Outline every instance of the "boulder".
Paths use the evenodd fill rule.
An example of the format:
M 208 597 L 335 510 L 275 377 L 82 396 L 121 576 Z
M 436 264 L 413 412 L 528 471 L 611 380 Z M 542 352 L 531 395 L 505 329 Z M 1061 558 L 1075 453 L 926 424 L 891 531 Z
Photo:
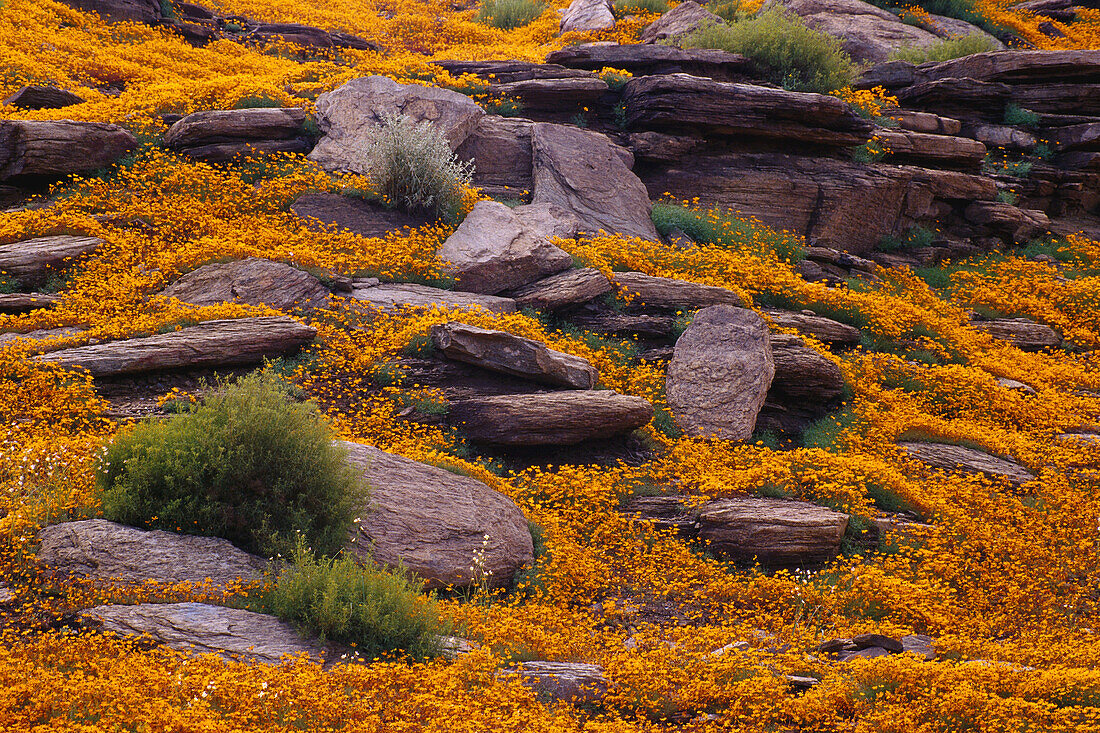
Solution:
M 572 445 L 588 440 L 608 438 L 631 431 L 648 423 L 653 417 L 653 408 L 647 400 L 605 390 L 575 391 L 489 396 L 452 402 L 449 420 L 474 442 L 511 446 Z
M 542 204 L 512 209 L 496 201 L 479 201 L 438 251 L 438 256 L 446 263 L 444 272 L 456 278 L 456 287 L 463 291 L 492 294 L 518 287 L 572 267 L 572 256 L 550 242 L 551 238 L 573 236 L 579 226 L 571 214 L 552 205 Z
M 305 110 L 297 108 L 248 108 L 236 110 L 217 110 L 197 112 L 184 117 L 171 126 L 165 136 L 165 145 L 192 158 L 209 162 L 223 162 L 240 155 L 277 152 L 300 153 L 308 152 L 311 146 L 303 126 L 308 116 Z
M 137 141 L 129 132 L 117 125 L 91 122 L 0 120 L 0 181 L 21 177 L 57 178 L 110 166 L 127 153 L 137 147 Z
M 711 550 L 744 562 L 756 561 L 765 566 L 778 567 L 817 565 L 836 557 L 849 520 L 848 515 L 806 502 L 758 497 L 735 497 L 712 501 L 693 511 L 699 539 L 707 541 Z
M 71 368 L 84 368 L 97 378 L 152 371 L 179 368 L 191 369 L 250 364 L 296 352 L 315 337 L 316 330 L 286 316 L 276 316 L 209 321 L 168 333 L 70 348 L 35 357 L 37 361 L 55 362 Z
M 961 121 L 929 113 L 910 110 L 894 109 L 889 111 L 889 117 L 897 121 L 901 129 L 928 134 L 959 135 L 963 127 Z M 978 138 L 981 142 L 986 142 Z
M 349 231 L 360 236 L 371 238 L 381 238 L 392 232 L 418 228 L 430 222 L 426 217 L 413 215 L 399 210 L 388 208 L 378 203 L 355 197 L 326 192 L 308 192 L 299 196 L 291 206 L 291 211 L 299 217 L 315 220 L 327 226 Z
M 587 232 L 603 231 L 657 241 L 659 237 L 650 217 L 650 201 L 645 187 L 623 159 L 631 159 L 629 152 L 615 145 L 604 135 L 568 126 L 537 122 L 532 128 L 533 176 L 533 202 L 537 204 L 551 204 L 573 213 L 580 222 L 580 230 Z
M 511 375 L 554 386 L 589 390 L 595 387 L 599 378 L 599 372 L 585 359 L 548 348 L 545 344 L 505 332 L 477 327 L 458 322 L 451 322 L 432 327 L 431 336 L 437 348 L 448 358 L 467 363 L 492 371 Z
M 156 24 L 162 17 L 160 0 L 63 0 L 64 3 L 83 11 L 96 13 L 106 20 L 116 22 L 130 21 L 151 24 Z
M 650 315 L 630 314 L 613 311 L 601 311 L 589 314 L 581 312 L 570 317 L 570 321 L 580 328 L 590 331 L 628 337 L 637 336 L 644 338 L 665 339 L 669 337 L 672 331 L 675 319 L 669 315 Z
M 1010 126 L 981 123 L 967 125 L 967 135 L 988 146 L 1015 150 L 1028 151 L 1035 147 L 1038 141 L 1033 134 Z
M 491 85 L 530 80 L 567 79 L 590 79 L 596 76 L 590 71 L 580 70 L 551 62 L 541 64 L 513 59 L 479 60 L 451 60 L 436 60 L 431 63 L 448 71 L 452 77 L 457 78 L 466 74 L 473 74 Z
M 1006 479 L 1013 487 L 1018 487 L 1037 478 L 1032 473 L 1015 461 L 999 458 L 982 451 L 962 446 L 942 443 L 918 442 L 899 442 L 898 445 L 906 455 L 935 469 L 985 476 L 992 479 Z
M 326 651 L 320 644 L 305 639 L 290 625 L 272 616 L 233 608 L 189 602 L 181 603 L 96 606 L 82 613 L 85 624 L 99 627 L 102 631 L 129 637 L 143 637 L 178 651 L 216 654 L 226 659 L 252 660 L 268 664 L 278 664 L 285 655 L 305 655 L 318 660 Z
M 531 120 L 485 115 L 456 152 L 460 159 L 475 162 L 473 184 L 490 194 L 504 198 L 521 199 L 528 195 L 533 187 L 532 170 L 531 130 L 533 124 Z
M 829 345 L 840 346 L 853 346 L 858 345 L 862 337 L 862 333 L 858 328 L 810 313 L 765 309 L 764 313 L 775 326 L 795 329 L 804 334 L 809 335 Z
M 316 101 L 317 121 L 323 134 L 309 157 L 329 171 L 364 173 L 369 169 L 364 157 L 374 132 L 381 124 L 384 115 L 403 115 L 417 122 L 428 122 L 445 137 L 452 150 L 457 149 L 474 129 L 485 111 L 469 97 L 454 91 L 430 86 L 404 85 L 384 76 L 369 76 L 350 81 L 333 91 L 320 95 Z
M 1034 84 L 1043 82 L 1066 83 L 1094 83 L 1100 81 L 1100 50 L 1031 51 L 1027 50 L 1011 50 L 974 54 L 934 64 L 921 65 L 916 72 L 916 80 L 921 81 L 951 78 L 965 78 L 988 82 L 1004 82 L 1010 84 Z
M 973 327 L 986 333 L 998 340 L 1005 341 L 1025 351 L 1038 351 L 1059 347 L 1063 341 L 1061 335 L 1049 326 L 1024 318 L 1012 318 L 984 321 L 975 321 L 971 323 Z
M 511 499 L 474 479 L 360 444 L 344 443 L 349 452 L 349 461 L 362 472 L 370 490 L 369 502 L 357 519 L 352 551 L 365 561 L 404 567 L 424 580 L 427 587 L 467 586 L 477 582 L 472 567 L 475 556 L 482 556 L 487 581 L 491 587 L 508 587 L 515 572 L 533 561 L 533 544 L 527 522 L 522 512 Z
M 573 0 L 563 12 L 559 28 L 560 34 L 573 31 L 582 32 L 608 29 L 615 27 L 615 20 L 611 0 Z
M 1021 209 L 1011 204 L 996 201 L 974 201 L 967 206 L 963 214 L 967 221 L 978 226 L 983 227 L 1009 244 L 1022 243 L 1035 238 L 1050 231 L 1051 222 L 1042 210 Z
M 682 73 L 724 81 L 747 81 L 754 73 L 754 66 L 746 57 L 714 49 L 683 49 L 661 44 L 627 44 L 623 45 L 587 45 L 571 46 L 550 53 L 547 57 L 547 62 L 577 69 L 598 71 L 606 67 L 626 70 L 635 76 L 665 75 Z
M 896 95 L 901 105 L 963 120 L 1000 121 L 1003 117 L 1003 111 L 1013 92 L 1009 85 L 997 82 L 988 82 L 967 78 L 948 77 L 913 84 L 897 90 Z
M 856 61 L 877 63 L 886 61 L 896 51 L 908 48 L 921 48 L 931 46 L 939 40 L 936 35 L 923 29 L 903 22 L 892 13 L 860 0 L 783 0 L 781 4 L 787 10 L 800 17 L 809 27 L 840 39 L 842 48 Z
M 1057 147 L 1061 151 L 1081 150 L 1090 151 L 1100 151 L 1100 123 L 1096 122 L 1082 124 L 1073 125 L 1045 130 L 1043 136 L 1046 141 Z
M 252 305 L 265 305 L 278 310 L 289 310 L 296 307 L 306 309 L 318 307 L 326 303 L 330 292 L 312 275 L 286 264 L 258 258 L 249 258 L 226 263 L 216 263 L 205 265 L 185 275 L 162 292 L 165 297 L 173 297 L 194 305 L 211 305 L 228 302 L 242 303 Z
M 101 239 L 92 237 L 63 235 L 38 238 L 0 245 L 0 271 L 15 279 L 22 285 L 29 287 L 39 286 L 47 280 L 51 271 L 63 266 L 66 261 L 91 253 L 104 243 Z
M 675 163 L 694 154 L 705 146 L 705 142 L 702 138 L 691 136 L 677 136 L 651 131 L 626 133 L 626 144 L 628 148 L 634 155 L 636 160 L 647 163 Z
M 38 309 L 52 307 L 61 300 L 58 296 L 40 293 L 0 293 L 0 313 L 13 314 L 26 313 Z
M 264 559 L 239 550 L 225 539 L 177 534 L 161 531 L 147 531 L 99 519 L 91 519 L 48 526 L 39 531 L 38 560 L 50 570 L 63 576 L 86 577 L 101 581 L 138 585 L 150 580 L 166 583 L 209 583 L 214 590 L 227 587 L 239 581 L 260 581 L 268 564 Z
M 979 27 L 961 19 L 928 13 L 927 17 L 929 22 L 927 29 L 942 39 L 947 39 L 971 36 L 977 36 L 992 44 L 993 49 L 1000 51 L 1006 50 L 1006 46 L 997 38 Z
M 672 278 L 652 276 L 636 272 L 623 272 L 613 274 L 614 282 L 634 304 L 667 309 L 696 308 L 717 305 L 745 306 L 745 300 L 739 293 L 725 288 L 710 286 Z
M 656 21 L 652 23 L 643 30 L 640 39 L 643 43 L 651 44 L 660 41 L 678 39 L 707 24 L 723 23 L 722 18 L 710 12 L 693 0 L 686 1 L 666 12 Z
M 580 705 L 600 703 L 607 692 L 609 683 L 601 666 L 593 664 L 572 662 L 529 661 L 512 664 L 504 669 L 504 674 L 518 676 L 523 684 L 542 696 L 546 696 L 554 700 Z
M 393 283 L 381 284 L 376 281 L 369 284 L 357 284 L 351 294 L 352 298 L 382 310 L 391 310 L 408 307 L 421 307 L 425 308 L 440 307 L 450 308 L 479 307 L 497 313 L 508 313 L 517 311 L 514 299 L 488 295 L 451 291 L 410 283 Z
M 803 407 L 828 405 L 838 399 L 843 392 L 844 382 L 841 370 L 835 362 L 806 346 L 799 337 L 785 334 L 770 334 L 770 344 L 775 370 L 768 397 Z
M 491 88 L 493 93 L 518 101 L 525 112 L 548 114 L 553 113 L 562 119 L 570 118 L 586 107 L 594 107 L 609 90 L 608 85 L 602 80 L 593 76 L 586 78 L 541 79 L 524 80 L 495 84 Z
M 56 109 L 83 103 L 85 100 L 77 95 L 65 90 L 50 86 L 31 85 L 22 87 L 5 99 L 0 104 L 12 106 L 21 109 L 33 110 L 46 109 Z
M 582 304 L 612 291 L 611 281 L 599 270 L 592 268 L 579 268 L 566 270 L 516 289 L 510 293 L 519 308 L 532 308 L 538 310 L 557 310 Z
M 776 370 L 770 347 L 770 337 L 764 320 L 752 311 L 727 305 L 717 305 L 698 310 L 692 323 L 678 339 L 665 381 L 668 405 L 676 422 L 687 435 L 744 441 L 750 437 Z

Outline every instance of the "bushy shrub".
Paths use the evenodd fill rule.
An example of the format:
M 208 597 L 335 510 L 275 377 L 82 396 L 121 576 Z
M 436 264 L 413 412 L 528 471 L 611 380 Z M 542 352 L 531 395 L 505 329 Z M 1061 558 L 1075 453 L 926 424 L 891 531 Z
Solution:
M 856 68 L 836 38 L 809 28 L 797 18 L 776 7 L 753 17 L 727 24 L 712 24 L 698 29 L 685 37 L 682 43 L 684 48 L 713 48 L 743 55 L 754 61 L 768 80 L 790 90 L 828 93 L 848 86 L 855 76 Z
M 275 615 L 322 639 L 353 645 L 357 652 L 369 659 L 388 653 L 403 653 L 416 660 L 439 655 L 443 628 L 434 601 L 419 595 L 420 585 L 403 574 L 397 574 L 366 566 L 343 554 L 332 559 L 317 559 L 303 542 L 299 542 L 290 556 L 292 564 L 283 569 L 275 582 L 257 602 L 258 610 Z
M 503 30 L 509 30 L 526 25 L 540 16 L 545 11 L 545 5 L 538 0 L 484 0 L 475 17 L 475 21 Z
M 243 549 L 268 556 L 291 551 L 300 531 L 319 552 L 332 553 L 345 543 L 355 507 L 364 499 L 363 486 L 313 405 L 288 401 L 283 383 L 274 376 L 258 372 L 212 394 L 190 410 L 160 423 L 148 422 L 120 435 L 108 446 L 96 471 L 105 518 L 126 524 L 226 538 Z
M 915 64 L 930 62 L 941 62 L 974 54 L 997 50 L 997 43 L 988 36 L 975 34 L 945 39 L 924 48 L 914 47 L 899 50 L 892 55 L 890 59 L 905 61 Z
M 667 0 L 615 0 L 614 7 L 616 14 L 620 15 L 643 12 L 654 14 L 663 14 L 669 10 L 669 5 Z
M 734 250 L 749 250 L 775 253 L 781 260 L 798 261 L 804 257 L 804 243 L 798 236 L 785 232 L 777 232 L 757 221 L 738 217 L 730 210 L 713 209 L 705 212 L 696 211 L 678 204 L 662 201 L 653 204 L 651 217 L 659 233 L 663 236 L 678 228 L 696 242 Z
M 1012 126 L 1027 127 L 1034 127 L 1038 125 L 1041 119 L 1040 115 L 1030 110 L 1023 108 L 1019 105 L 1014 103 L 1009 103 L 1005 108 L 1003 116 L 1004 124 Z

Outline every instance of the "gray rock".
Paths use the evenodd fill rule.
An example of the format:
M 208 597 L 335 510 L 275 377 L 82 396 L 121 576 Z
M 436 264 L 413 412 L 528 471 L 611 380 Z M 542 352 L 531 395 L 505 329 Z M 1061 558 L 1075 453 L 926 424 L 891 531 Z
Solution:
M 291 206 L 291 211 L 299 217 L 315 220 L 326 226 L 349 231 L 360 236 L 371 238 L 381 238 L 392 232 L 418 228 L 430 222 L 426 217 L 413 215 L 402 211 L 385 207 L 380 204 L 360 198 L 325 192 L 307 192 L 298 197 Z
M 521 199 L 528 195 L 533 187 L 532 170 L 531 127 L 535 124 L 531 120 L 485 115 L 456 152 L 460 159 L 475 162 L 473 184 L 491 195 L 504 198 Z
M 18 280 L 20 284 L 30 287 L 41 285 L 48 277 L 50 271 L 62 266 L 66 261 L 95 251 L 104 242 L 98 238 L 81 236 L 59 235 L 38 238 L 0 245 L 0 271 Z
M 380 284 L 376 282 L 368 285 L 356 285 L 350 297 L 383 310 L 393 310 L 408 307 L 416 307 L 429 308 L 437 306 L 450 308 L 477 306 L 496 313 L 508 313 L 517 311 L 514 299 L 495 296 L 445 290 L 411 283 L 400 283 Z
M 686 1 L 666 12 L 656 21 L 645 28 L 639 39 L 644 43 L 653 43 L 658 41 L 679 38 L 707 24 L 723 23 L 722 18 L 708 11 L 693 0 Z
M 464 586 L 477 582 L 472 569 L 475 555 L 483 557 L 486 580 L 493 587 L 507 586 L 517 570 L 533 561 L 533 545 L 526 519 L 512 500 L 474 479 L 360 444 L 343 443 L 349 451 L 349 461 L 362 471 L 370 490 L 369 503 L 357 519 L 352 550 L 361 558 L 392 566 L 401 565 L 424 580 L 427 587 Z
M 92 519 L 47 526 L 39 531 L 38 560 L 51 570 L 66 575 L 139 585 L 149 579 L 165 583 L 210 583 L 213 588 L 224 588 L 239 580 L 260 581 L 267 566 L 265 559 L 244 552 L 222 538 L 175 534 L 162 531 L 147 531 L 114 523 L 103 519 Z
M 137 141 L 129 132 L 117 125 L 91 122 L 0 120 L 0 181 L 23 176 L 39 176 L 49 178 L 57 178 L 110 166 L 124 155 L 137 147 Z
M 945 39 L 969 36 L 979 36 L 992 44 L 994 50 L 1006 50 L 1005 45 L 998 39 L 977 26 L 960 19 L 928 13 L 928 17 L 932 24 L 929 30 L 939 37 Z
M 201 111 L 185 116 L 170 127 L 165 135 L 164 142 L 170 148 L 179 150 L 215 143 L 238 141 L 290 139 L 303 135 L 302 127 L 308 117 L 306 111 L 298 108 L 247 108 L 236 110 L 221 110 Z
M 185 275 L 163 291 L 163 295 L 196 305 L 211 305 L 225 302 L 255 305 L 267 305 L 278 310 L 289 310 L 296 307 L 306 309 L 322 306 L 328 299 L 329 291 L 312 275 L 286 264 L 258 258 L 249 258 L 226 263 L 215 263 L 203 266 Z
M 593 664 L 569 662 L 529 661 L 513 664 L 504 669 L 505 675 L 518 675 L 526 686 L 538 693 L 544 694 L 555 700 L 576 704 L 598 704 L 607 693 L 609 683 L 601 666 Z
M 614 283 L 634 299 L 630 302 L 653 307 L 672 309 L 705 307 L 715 305 L 728 305 L 741 306 L 745 305 L 744 298 L 734 291 L 719 287 L 703 285 L 678 279 L 654 276 L 633 272 L 625 272 L 613 274 Z
M 158 0 L 62 0 L 67 4 L 80 10 L 97 13 L 106 20 L 116 22 L 128 21 L 152 24 L 157 23 L 162 17 L 161 6 Z
M 816 564 L 828 561 L 839 552 L 840 543 L 848 524 L 849 516 L 806 502 L 758 497 L 737 497 L 712 501 L 695 510 L 694 515 L 699 538 L 709 541 L 711 549 L 742 561 L 758 560 L 762 565 L 775 567 Z
M 904 652 L 909 652 L 915 654 L 929 660 L 935 659 L 937 655 L 934 648 L 934 640 L 929 636 L 921 634 L 910 634 L 902 637 L 901 642 Z
M 976 475 L 983 475 L 992 479 L 1005 479 L 1016 488 L 1037 477 L 1018 463 L 1003 458 L 999 458 L 982 451 L 962 446 L 940 443 L 916 442 L 898 442 L 899 446 L 908 456 L 924 463 L 933 468 L 948 471 L 956 471 Z
M 829 345 L 844 346 L 855 346 L 861 341 L 862 333 L 858 328 L 810 313 L 806 313 L 768 309 L 764 311 L 773 324 L 779 327 L 796 329 L 801 333 L 812 336 Z
M 616 25 L 611 0 L 572 0 L 569 6 L 563 11 L 560 26 L 560 33 L 575 31 L 581 32 L 613 28 Z
M 673 358 L 669 365 L 665 383 L 669 408 L 679 427 L 691 436 L 712 437 L 728 440 L 745 440 L 750 437 L 772 381 L 775 369 L 767 326 L 759 316 L 751 311 L 726 305 L 703 308 L 677 342 Z
M 31 85 L 22 87 L 4 100 L 0 104 L 12 106 L 21 109 L 37 110 L 42 109 L 56 109 L 83 103 L 84 99 L 70 92 L 55 87 Z
M 930 46 L 938 41 L 937 36 L 921 28 L 903 23 L 896 15 L 861 0 L 785 0 L 782 4 L 786 9 L 799 16 L 809 27 L 840 39 L 842 47 L 855 61 L 869 61 L 875 63 L 886 61 L 891 54 L 905 48 Z
M 873 646 L 853 651 L 844 652 L 840 654 L 838 661 L 844 662 L 856 659 L 872 659 L 886 656 L 890 656 L 892 652 L 881 647 Z
M 1025 351 L 1038 351 L 1058 347 L 1062 341 L 1062 337 L 1052 327 L 1024 318 L 1014 318 L 971 322 L 973 327 L 988 334 L 998 340 L 1007 342 Z
M 852 641 L 857 649 L 863 649 L 875 646 L 882 648 L 894 653 L 900 653 L 904 651 L 904 646 L 901 641 L 881 634 L 869 633 L 854 636 Z
M 547 63 L 592 71 L 598 71 L 606 67 L 626 70 L 635 76 L 662 75 L 683 73 L 725 81 L 745 81 L 754 73 L 753 63 L 743 56 L 713 49 L 681 49 L 661 44 L 595 45 L 588 44 L 567 47 L 547 54 Z
M 515 298 L 518 307 L 542 310 L 554 310 L 582 304 L 612 291 L 611 281 L 601 272 L 593 268 L 580 268 L 567 270 L 526 285 L 511 292 L 511 297 Z

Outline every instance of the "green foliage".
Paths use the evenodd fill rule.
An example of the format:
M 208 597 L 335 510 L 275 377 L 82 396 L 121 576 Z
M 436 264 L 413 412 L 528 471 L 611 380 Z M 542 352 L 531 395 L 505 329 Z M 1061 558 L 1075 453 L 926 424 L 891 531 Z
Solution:
M 524 106 L 522 102 L 513 98 L 504 96 L 494 97 L 491 96 L 484 99 L 481 104 L 486 113 L 506 117 L 516 117 L 521 115 L 524 110 Z
M 931 246 L 936 236 L 935 232 L 924 227 L 917 225 L 909 228 L 904 236 L 886 235 L 879 241 L 878 250 L 885 252 L 890 252 Z
M 600 75 L 600 79 L 604 81 L 609 87 L 613 91 L 621 90 L 633 77 L 627 73 L 610 68 L 603 71 Z
M 528 24 L 540 16 L 545 11 L 545 4 L 537 0 L 484 0 L 473 20 L 477 22 L 503 30 L 511 30 Z
M 569 123 L 580 128 L 588 128 L 589 124 L 588 121 L 583 112 L 578 112 L 570 118 Z
M 172 0 L 159 0 L 159 6 L 162 18 L 169 20 L 178 20 L 179 16 L 173 4 Z
M 282 102 L 267 94 L 261 94 L 257 95 L 252 95 L 240 98 L 234 105 L 234 109 L 269 108 L 281 108 L 284 106 Z
M 795 263 L 804 257 L 804 242 L 800 237 L 784 232 L 775 231 L 751 220 L 740 218 L 731 210 L 721 211 L 698 212 L 677 204 L 666 202 L 657 202 L 652 205 L 651 217 L 659 233 L 665 237 L 674 229 L 679 229 L 697 242 L 732 250 L 746 250 L 750 249 L 774 252 L 779 259 Z
M 419 393 L 415 394 L 405 393 L 400 393 L 392 397 L 399 409 L 411 408 L 415 412 L 423 416 L 446 416 L 450 410 L 450 405 L 444 398 L 429 394 Z
M 1037 127 L 1040 121 L 1040 115 L 1015 103 L 1010 103 L 1005 106 L 1003 120 L 1006 125 L 1021 127 Z
M 669 10 L 669 5 L 667 0 L 615 0 L 614 4 L 614 8 L 617 15 L 622 16 L 634 13 L 644 12 L 654 14 L 663 14 Z
M 105 518 L 126 524 L 226 538 L 243 549 L 270 556 L 292 550 L 299 531 L 318 550 L 330 554 L 344 545 L 355 507 L 364 500 L 365 490 L 312 403 L 290 403 L 283 383 L 274 375 L 256 372 L 218 390 L 187 412 L 160 423 L 145 423 L 116 437 L 106 448 L 96 471 Z
M 1031 149 L 1030 154 L 1031 156 L 1040 160 L 1047 161 L 1051 159 L 1055 152 L 1054 147 L 1047 142 L 1043 141 L 1038 143 Z
M 1032 161 L 1020 158 L 1012 158 L 1002 150 L 999 156 L 992 151 L 988 151 L 982 163 L 982 171 L 990 175 L 1003 175 L 1022 179 L 1028 177 L 1034 164 Z
M 921 8 L 931 14 L 945 16 L 966 21 L 996 36 L 1003 34 L 1006 30 L 987 18 L 977 9 L 975 0 L 915 0 L 904 4 Z M 873 4 L 884 9 L 895 10 L 896 0 L 869 0 Z
M 413 337 L 401 350 L 402 355 L 412 357 L 428 358 L 438 353 L 431 335 L 425 333 Z
M 20 291 L 20 284 L 19 280 L 9 275 L 0 272 L 0 294 L 6 294 L 15 293 Z
M 745 19 L 751 16 L 751 13 L 742 10 L 740 0 L 731 0 L 726 2 L 722 2 L 715 4 L 707 4 L 706 9 L 729 23 L 737 22 Z
M 695 315 L 694 311 L 690 313 L 679 313 L 675 319 L 670 333 L 670 337 L 674 342 L 678 340 L 692 323 Z
M 393 574 L 374 567 L 366 567 L 344 553 L 333 559 L 317 559 L 300 537 L 291 554 L 291 564 L 280 573 L 276 582 L 258 601 L 259 610 L 275 615 L 322 639 L 352 645 L 359 654 L 368 659 L 398 652 L 418 661 L 440 655 L 440 634 L 445 633 L 434 600 L 419 596 L 419 585 L 403 574 Z
M 861 421 L 858 415 L 850 408 L 846 408 L 837 413 L 823 417 L 807 426 L 802 433 L 802 443 L 805 448 L 818 448 L 829 451 L 837 451 L 843 448 L 843 439 L 845 434 L 854 431 Z
M 714 48 L 741 54 L 756 62 L 768 80 L 789 90 L 828 93 L 849 85 L 856 73 L 856 68 L 836 38 L 809 28 L 797 18 L 777 8 L 765 11 L 754 17 L 736 21 L 731 24 L 715 24 L 703 27 L 687 35 L 682 42 L 683 48 Z
M 929 62 L 941 62 L 973 54 L 993 51 L 998 49 L 996 41 L 987 35 L 971 34 L 969 35 L 944 39 L 927 47 L 911 47 L 902 49 L 896 52 L 891 56 L 891 60 L 899 60 L 917 64 Z
M 885 147 L 880 140 L 873 138 L 862 145 L 852 147 L 849 152 L 853 161 L 860 164 L 868 164 L 880 161 L 886 156 L 887 152 Z
M 1008 189 L 1004 189 L 997 192 L 996 200 L 999 202 L 1014 205 L 1018 202 L 1019 196 L 1014 192 Z

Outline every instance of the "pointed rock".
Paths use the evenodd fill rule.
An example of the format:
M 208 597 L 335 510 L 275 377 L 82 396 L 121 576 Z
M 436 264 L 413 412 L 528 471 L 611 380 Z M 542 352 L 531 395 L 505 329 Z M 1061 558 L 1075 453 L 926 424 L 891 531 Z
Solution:
M 4 100 L 2 104 L 22 109 L 34 110 L 43 109 L 56 109 L 83 103 L 84 99 L 68 91 L 49 86 L 24 86 Z
M 611 0 L 573 0 L 563 12 L 560 24 L 560 33 L 575 31 L 581 32 L 613 28 L 616 25 Z

